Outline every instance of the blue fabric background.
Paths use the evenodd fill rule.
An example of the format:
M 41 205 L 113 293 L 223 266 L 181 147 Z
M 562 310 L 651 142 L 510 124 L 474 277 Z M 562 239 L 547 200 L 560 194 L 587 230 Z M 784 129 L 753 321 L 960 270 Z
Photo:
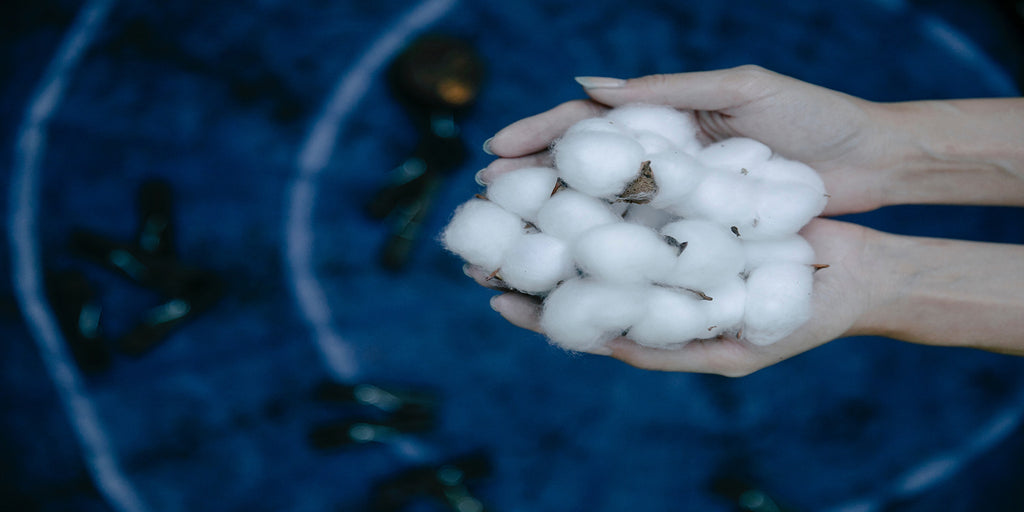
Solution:
M 313 271 L 325 293 L 332 321 L 354 353 L 362 379 L 426 386 L 444 397 L 440 427 L 419 439 L 420 458 L 382 445 L 319 453 L 304 442 L 307 428 L 337 413 L 311 399 L 312 386 L 331 375 L 292 292 L 285 239 L 298 153 L 338 81 L 417 3 L 408 0 L 117 3 L 69 82 L 49 128 L 49 146 L 40 169 L 37 232 L 44 269 L 82 269 L 103 297 L 105 331 L 121 334 L 158 298 L 67 253 L 69 230 L 82 226 L 128 240 L 135 229 L 134 192 L 147 177 L 165 177 L 174 187 L 181 259 L 220 274 L 228 292 L 213 310 L 178 329 L 165 344 L 141 359 L 118 357 L 109 371 L 83 380 L 122 471 L 150 511 L 313 511 L 358 509 L 372 483 L 403 468 L 483 448 L 495 458 L 494 476 L 473 490 L 495 511 L 734 510 L 734 505 L 709 491 L 709 482 L 723 467 L 745 475 L 796 510 L 820 510 L 861 501 L 889 510 L 1008 510 L 1019 507 L 1013 485 L 1024 482 L 1024 440 L 1013 434 L 922 493 L 899 498 L 895 483 L 936 456 L 965 454 L 999 417 L 1017 418 L 1024 405 L 1024 360 L 964 349 L 929 348 L 874 338 L 843 339 L 742 379 L 640 371 L 609 359 L 567 354 L 504 322 L 487 307 L 488 292 L 462 276 L 461 263 L 432 240 L 457 205 L 479 190 L 471 177 L 489 158 L 475 147 L 505 124 L 581 95 L 572 75 L 630 76 L 755 64 L 848 93 L 879 101 L 1017 95 L 1005 41 L 997 35 L 994 10 L 952 2 L 852 1 L 613 1 L 455 2 L 429 29 L 468 38 L 487 59 L 487 81 L 477 104 L 463 124 L 463 136 L 474 150 L 468 162 L 446 183 L 406 272 L 384 272 L 375 261 L 386 228 L 362 213 L 363 202 L 415 145 L 415 133 L 376 71 L 343 123 L 329 164 L 312 182 L 317 192 L 311 218 Z M 17 277 L 7 250 L 0 253 L 0 330 L 0 488 L 4 510 L 110 510 L 113 506 L 95 489 L 74 432 L 13 293 Z M 0 54 L 0 178 L 10 180 L 16 132 L 44 70 L 82 3 L 51 0 L 7 4 Z M 1024 214 L 1005 208 L 895 207 L 857 216 L 853 219 L 894 233 L 1024 243 Z M 0 195 L 8 219 L 12 195 Z

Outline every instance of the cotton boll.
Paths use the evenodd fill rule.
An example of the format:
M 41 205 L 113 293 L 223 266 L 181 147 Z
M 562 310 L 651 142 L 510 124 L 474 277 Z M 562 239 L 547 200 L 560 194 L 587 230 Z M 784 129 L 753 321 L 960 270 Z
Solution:
M 669 151 L 653 154 L 648 157 L 652 174 L 658 189 L 657 193 L 650 204 L 657 208 L 667 208 L 685 203 L 690 195 L 698 186 L 707 174 L 707 169 L 693 157 L 681 151 Z
M 630 206 L 630 203 L 622 201 L 617 202 L 607 203 L 608 207 L 613 214 L 622 219 L 626 214 Z
M 706 289 L 705 294 L 713 300 L 700 302 L 708 318 L 703 338 L 710 338 L 727 333 L 735 333 L 739 328 L 743 320 L 747 297 L 747 286 L 744 280 L 738 276 L 734 276 Z
M 642 225 L 655 230 L 659 230 L 665 225 L 677 219 L 676 217 L 664 210 L 655 207 L 649 204 L 632 204 L 628 206 L 623 218 L 626 222 Z
M 735 137 L 713 143 L 703 148 L 696 154 L 696 158 L 709 167 L 736 172 L 743 172 L 765 163 L 772 155 L 771 149 L 763 143 L 749 138 Z
M 707 336 L 707 313 L 700 303 L 702 301 L 689 292 L 682 292 L 658 286 L 649 286 L 646 291 L 646 306 L 644 315 L 634 323 L 627 336 L 640 345 L 658 348 L 666 348 Z
M 680 243 L 686 243 L 685 247 L 675 260 L 675 264 L 662 282 L 669 285 L 685 287 L 702 291 L 706 288 L 737 276 L 744 270 L 745 262 L 742 244 L 729 229 L 710 221 L 687 219 L 671 223 L 662 228 L 661 233 L 674 239 Z
M 510 248 L 506 251 L 500 267 L 500 278 L 511 287 L 528 294 L 543 294 L 554 288 L 558 283 L 576 275 L 576 270 L 568 245 L 555 237 L 541 233 L 525 234 Z
M 800 235 L 794 234 L 777 238 L 762 240 L 742 240 L 746 263 L 745 271 L 749 272 L 763 265 L 771 263 L 789 263 L 811 265 L 815 260 L 815 253 L 810 244 Z
M 537 212 L 543 204 L 551 195 L 557 181 L 557 174 L 554 169 L 545 167 L 531 167 L 516 170 L 499 175 L 487 188 L 486 194 L 488 199 L 524 219 L 535 223 Z
M 595 117 L 582 120 L 574 124 L 565 132 L 564 136 L 566 136 L 582 132 L 600 132 L 622 134 L 626 134 L 625 130 L 612 120 L 601 117 Z
M 796 233 L 813 218 L 822 212 L 828 199 L 808 186 L 794 182 L 784 183 L 762 183 L 755 204 L 755 216 L 757 222 L 741 231 L 745 239 L 767 239 Z
M 638 104 L 631 104 L 612 109 L 604 117 L 634 132 L 649 131 L 660 135 L 670 141 L 677 149 L 690 153 L 694 153 L 700 149 L 700 144 L 696 137 L 697 129 L 692 112 L 682 112 L 671 107 L 654 105 Z
M 630 136 L 606 132 L 582 131 L 562 137 L 554 146 L 555 163 L 561 178 L 574 189 L 595 197 L 612 198 L 618 195 L 638 175 L 645 155 L 643 147 Z
M 491 271 L 499 267 L 505 253 L 524 233 L 523 219 L 505 210 L 496 204 L 486 200 L 472 199 L 459 207 L 451 220 L 442 233 L 442 243 L 450 250 L 470 263 Z
M 586 274 L 599 279 L 616 282 L 633 282 L 638 283 L 661 279 L 673 266 L 676 260 L 677 249 L 669 244 L 652 229 L 634 223 L 620 222 L 596 227 L 582 234 L 573 245 L 572 252 L 577 263 Z
M 689 197 L 689 201 L 677 206 L 666 206 L 666 209 L 685 217 L 712 220 L 725 226 L 745 226 L 752 223 L 756 212 L 757 183 L 748 176 L 728 173 L 709 173 Z
M 606 224 L 621 222 L 621 217 L 612 212 L 608 204 L 601 200 L 570 189 L 563 189 L 547 200 L 537 213 L 537 225 L 541 231 L 571 243 L 582 233 L 594 227 Z
M 640 287 L 616 285 L 591 279 L 576 279 L 565 282 L 549 294 L 544 301 L 540 322 L 541 329 L 555 344 L 570 350 L 588 351 L 597 348 L 607 341 L 620 335 L 644 314 L 644 297 Z
M 813 189 L 822 196 L 826 194 L 824 184 L 818 173 L 811 167 L 801 162 L 775 156 L 751 172 L 759 178 L 771 182 L 800 183 Z
M 754 270 L 747 279 L 747 295 L 743 323 L 742 337 L 753 344 L 762 346 L 773 343 L 787 336 L 810 319 L 812 308 L 811 300 L 813 281 L 813 268 L 807 265 L 784 263 L 764 265 Z
M 675 145 L 666 138 L 656 133 L 649 131 L 639 131 L 632 134 L 634 138 L 643 148 L 645 153 L 649 155 L 666 151 L 677 150 Z

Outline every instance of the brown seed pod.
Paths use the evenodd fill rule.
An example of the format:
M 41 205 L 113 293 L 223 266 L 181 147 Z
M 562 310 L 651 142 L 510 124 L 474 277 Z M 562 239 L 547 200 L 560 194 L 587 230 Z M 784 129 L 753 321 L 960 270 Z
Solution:
M 635 204 L 644 204 L 648 203 L 654 198 L 658 191 L 658 187 L 655 181 L 649 160 L 643 162 L 640 169 L 638 177 L 631 182 L 619 196 L 619 200 L 625 202 Z

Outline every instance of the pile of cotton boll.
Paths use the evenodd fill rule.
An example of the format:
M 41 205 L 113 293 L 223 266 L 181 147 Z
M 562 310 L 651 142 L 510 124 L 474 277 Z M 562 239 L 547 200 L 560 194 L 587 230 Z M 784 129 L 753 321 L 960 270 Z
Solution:
M 661 348 L 679 347 L 692 340 L 729 336 L 766 346 L 790 334 L 810 318 L 813 277 L 816 270 L 814 250 L 797 232 L 824 209 L 828 197 L 817 173 L 805 164 L 776 156 L 768 146 L 749 138 L 732 138 L 701 146 L 692 113 L 663 106 L 635 104 L 612 109 L 602 117 L 579 121 L 553 144 L 554 168 L 534 167 L 503 173 L 489 184 L 485 193 L 459 207 L 441 237 L 446 247 L 470 263 L 483 268 L 510 288 L 544 298 L 540 326 L 553 343 L 571 350 L 590 350 L 623 335 L 642 345 Z

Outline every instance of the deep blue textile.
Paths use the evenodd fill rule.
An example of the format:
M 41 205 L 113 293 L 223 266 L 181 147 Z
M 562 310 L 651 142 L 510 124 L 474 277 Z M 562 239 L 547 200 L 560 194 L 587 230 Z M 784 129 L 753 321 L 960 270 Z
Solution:
M 572 75 L 630 76 L 754 64 L 876 101 L 1018 95 L 1008 64 L 986 27 L 995 19 L 991 10 L 882 0 L 849 2 L 540 0 L 535 2 L 439 1 L 413 30 L 400 21 L 428 1 L 267 2 L 116 2 L 74 70 L 47 126 L 48 142 L 38 167 L 34 238 L 40 270 L 81 269 L 104 304 L 103 329 L 113 337 L 126 331 L 159 298 L 69 253 L 66 241 L 74 228 L 86 228 L 126 240 L 134 236 L 136 188 L 148 178 L 162 177 L 174 186 L 178 256 L 221 277 L 226 295 L 213 309 L 177 329 L 163 345 L 141 358 L 116 357 L 110 371 L 82 377 L 82 388 L 123 477 L 147 511 L 320 511 L 361 506 L 372 483 L 415 463 L 437 461 L 481 447 L 494 457 L 494 475 L 473 490 L 494 511 L 733 511 L 734 505 L 711 491 L 711 480 L 722 472 L 747 478 L 797 510 L 821 510 L 857 503 L 893 510 L 1009 510 L 1024 473 L 1024 444 L 1017 433 L 1024 404 L 1024 360 L 970 350 L 920 347 L 878 338 L 842 339 L 737 381 L 713 376 L 643 372 L 606 358 L 569 355 L 506 323 L 488 308 L 488 293 L 463 276 L 460 262 L 432 241 L 455 207 L 480 189 L 471 178 L 489 159 L 475 147 L 505 124 L 581 95 Z M 0 487 L 3 510 L 112 510 L 120 507 L 95 477 L 74 432 L 83 424 L 65 409 L 16 291 L 27 277 L 14 267 L 17 137 L 47 67 L 85 3 L 52 0 L 7 4 L 0 53 L 0 161 L 6 234 L 0 276 Z M 375 261 L 387 229 L 363 214 L 363 204 L 415 145 L 415 132 L 388 92 L 374 54 L 385 64 L 400 45 L 388 46 L 386 37 L 412 37 L 426 30 L 455 34 L 472 42 L 487 60 L 487 80 L 477 104 L 461 125 L 472 156 L 443 187 L 407 270 L 387 273 Z M 329 323 L 353 351 L 358 379 L 426 386 L 444 397 L 439 427 L 414 439 L 417 455 L 386 445 L 322 452 L 307 445 L 306 431 L 337 412 L 310 399 L 313 386 L 332 375 L 296 289 L 295 257 L 287 244 L 307 228 L 312 277 L 323 293 Z M 895 207 L 853 217 L 878 229 L 909 234 L 1024 244 L 1023 212 L 1005 208 Z M 350 109 L 340 113 L 333 152 L 320 173 L 303 177 L 301 156 L 339 83 L 351 84 Z M 955 12 L 961 25 L 937 16 Z

